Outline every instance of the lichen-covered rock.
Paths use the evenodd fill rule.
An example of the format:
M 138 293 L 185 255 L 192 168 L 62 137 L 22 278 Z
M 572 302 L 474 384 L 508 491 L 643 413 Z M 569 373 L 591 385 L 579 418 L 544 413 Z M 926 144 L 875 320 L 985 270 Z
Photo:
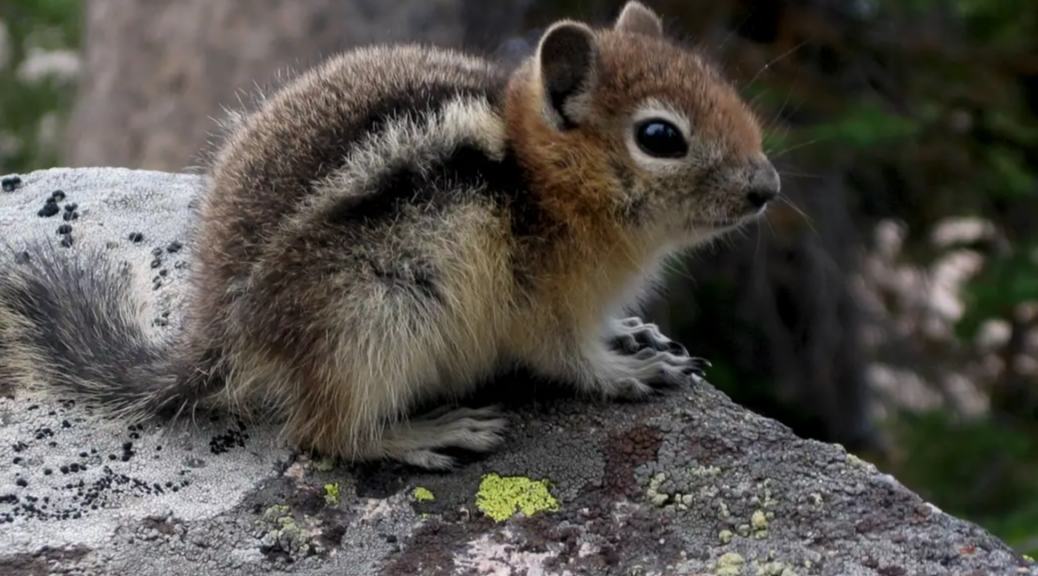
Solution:
M 132 428 L 92 414 L 69 400 L 7 390 L 0 400 L 0 570 L 6 576 L 54 573 L 140 575 L 255 574 L 266 571 L 338 575 L 651 576 L 729 575 L 733 576 L 1038 574 L 1038 568 L 978 527 L 943 514 L 888 476 L 836 446 L 798 439 L 780 424 L 745 411 L 705 383 L 643 404 L 602 404 L 573 399 L 557 387 L 519 374 L 497 379 L 472 402 L 495 401 L 508 405 L 513 423 L 505 449 L 447 474 L 425 473 L 393 464 L 340 465 L 310 459 L 277 442 L 277 426 L 207 419 L 169 429 L 156 424 Z M 6 179 L 0 195 L 0 231 L 12 247 L 38 233 L 66 242 L 68 251 L 97 242 L 139 271 L 134 280 L 151 286 L 155 330 L 177 327 L 184 276 L 190 265 L 190 202 L 202 181 L 198 177 L 109 169 L 58 170 Z

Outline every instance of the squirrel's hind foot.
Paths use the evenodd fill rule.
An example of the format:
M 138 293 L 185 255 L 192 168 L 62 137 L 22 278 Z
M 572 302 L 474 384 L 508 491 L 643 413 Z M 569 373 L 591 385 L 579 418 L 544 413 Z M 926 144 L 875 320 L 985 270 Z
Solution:
M 387 456 L 417 467 L 433 470 L 449 470 L 455 466 L 455 458 L 439 453 L 445 449 L 460 449 L 483 453 L 490 452 L 502 443 L 507 421 L 500 413 L 497 407 L 473 408 L 457 408 L 443 407 L 391 426 L 385 432 L 382 439 L 382 448 Z

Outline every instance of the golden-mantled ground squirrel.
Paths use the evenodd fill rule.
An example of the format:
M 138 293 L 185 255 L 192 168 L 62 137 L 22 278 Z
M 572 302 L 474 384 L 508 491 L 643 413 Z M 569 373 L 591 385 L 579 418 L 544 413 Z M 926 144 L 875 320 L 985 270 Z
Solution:
M 417 45 L 366 47 L 335 56 L 261 100 L 255 111 L 234 115 L 226 140 L 213 155 L 194 243 L 193 282 L 183 331 L 172 341 L 151 341 L 137 317 L 139 302 L 111 262 L 88 263 L 37 247 L 0 274 L 0 378 L 19 387 L 35 380 L 80 393 L 122 417 L 138 418 L 197 405 L 250 409 L 273 408 L 286 420 L 286 433 L 305 448 L 349 460 L 394 459 L 427 468 L 451 468 L 453 461 L 442 448 L 489 451 L 500 443 L 506 420 L 493 408 L 445 408 L 407 419 L 418 401 L 459 396 L 502 367 L 517 365 L 590 393 L 612 398 L 643 398 L 659 388 L 684 385 L 704 365 L 653 327 L 623 313 L 648 293 L 665 257 L 755 219 L 779 192 L 779 176 L 763 152 L 759 122 L 728 82 L 693 50 L 665 37 L 658 15 L 632 0 L 609 30 L 564 19 L 547 28 L 531 58 L 509 69 L 479 57 Z

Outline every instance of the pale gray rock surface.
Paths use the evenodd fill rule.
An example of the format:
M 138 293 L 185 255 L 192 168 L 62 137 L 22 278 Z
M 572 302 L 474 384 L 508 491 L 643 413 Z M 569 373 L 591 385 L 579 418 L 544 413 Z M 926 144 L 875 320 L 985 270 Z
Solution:
M 1038 574 L 1036 567 L 980 528 L 944 514 L 868 464 L 834 446 L 798 439 L 783 426 L 743 410 L 704 382 L 649 403 L 610 405 L 577 401 L 548 384 L 517 375 L 500 380 L 482 395 L 508 404 L 513 425 L 506 449 L 447 474 L 429 474 L 391 464 L 331 467 L 310 461 L 277 440 L 277 427 L 204 419 L 172 429 L 155 424 L 133 429 L 90 412 L 69 399 L 5 390 L 0 402 L 0 574 L 11 576 L 54 574 L 113 575 L 248 575 L 267 572 L 350 575 L 442 574 L 512 576 L 642 575 L 898 575 Z M 117 169 L 54 169 L 20 176 L 22 183 L 0 193 L 0 242 L 14 248 L 36 237 L 61 242 L 70 225 L 73 251 L 94 245 L 134 267 L 137 290 L 153 314 L 155 331 L 176 330 L 190 255 L 191 201 L 203 181 L 199 177 Z M 497 522 L 482 510 L 512 502 L 512 486 L 539 512 Z M 56 214 L 45 206 L 57 189 Z M 4 251 L 0 266 L 11 266 L 12 252 Z M 537 490 L 547 479 L 549 499 Z M 495 474 L 507 479 L 495 487 Z

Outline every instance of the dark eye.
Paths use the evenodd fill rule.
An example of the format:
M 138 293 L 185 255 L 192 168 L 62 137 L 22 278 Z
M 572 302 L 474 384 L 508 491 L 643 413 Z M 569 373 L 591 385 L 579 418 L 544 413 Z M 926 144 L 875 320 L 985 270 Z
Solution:
M 637 124 L 635 128 L 635 138 L 640 149 L 651 156 L 662 158 L 679 158 L 685 156 L 688 151 L 688 145 L 680 130 L 670 122 L 660 119 L 650 119 Z

